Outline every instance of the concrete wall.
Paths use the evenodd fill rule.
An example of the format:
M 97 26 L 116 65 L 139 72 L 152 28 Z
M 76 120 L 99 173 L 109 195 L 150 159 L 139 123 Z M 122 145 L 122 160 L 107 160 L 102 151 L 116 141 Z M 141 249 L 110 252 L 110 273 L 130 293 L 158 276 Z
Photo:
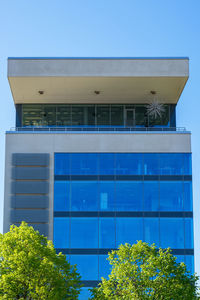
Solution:
M 48 220 L 48 237 L 53 240 L 53 194 L 54 172 L 54 153 L 59 152 L 141 152 L 145 153 L 152 152 L 162 153 L 191 152 L 190 133 L 103 133 L 41 133 L 35 132 L 37 133 L 6 133 L 6 149 L 5 172 L 5 192 L 4 215 L 4 232 L 9 231 L 10 220 L 10 216 L 17 219 L 18 216 L 14 216 L 11 212 L 11 208 L 13 204 L 12 185 L 12 178 L 16 179 L 13 175 L 13 153 L 29 153 L 33 154 L 40 153 L 49 154 L 49 162 L 48 166 L 49 172 L 48 178 L 49 186 L 49 205 L 42 208 L 49 208 L 48 213 L 48 219 L 46 215 L 46 220 Z M 21 203 L 24 199 L 20 199 Z

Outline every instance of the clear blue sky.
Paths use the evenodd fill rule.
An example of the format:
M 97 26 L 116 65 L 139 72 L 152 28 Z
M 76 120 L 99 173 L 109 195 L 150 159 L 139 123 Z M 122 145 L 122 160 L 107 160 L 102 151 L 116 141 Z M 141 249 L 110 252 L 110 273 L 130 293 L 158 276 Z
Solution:
M 180 99 L 177 109 L 177 126 L 183 126 L 192 131 L 193 173 L 193 186 L 195 217 L 195 251 L 197 255 L 196 264 L 196 270 L 200 276 L 200 142 L 200 101 L 199 97 L 200 75 L 200 0 L 169 0 L 165 1 L 159 0 L 63 0 L 56 1 L 50 0 L 7 0 L 1 1 L 0 18 L 0 122 L 0 218 L 2 223 L 3 197 L 4 191 L 4 179 L 5 131 L 15 125 L 15 111 L 12 98 L 7 79 L 7 57 L 49 57 L 71 57 L 99 57 L 116 57 L 160 57 L 167 57 L 188 56 L 190 60 L 190 78 Z

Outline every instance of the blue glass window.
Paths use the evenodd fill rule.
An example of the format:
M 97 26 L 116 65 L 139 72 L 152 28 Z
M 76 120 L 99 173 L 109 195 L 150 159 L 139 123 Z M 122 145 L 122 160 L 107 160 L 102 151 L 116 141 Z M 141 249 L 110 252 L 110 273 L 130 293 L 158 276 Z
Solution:
M 181 263 L 181 262 L 185 263 L 185 259 L 184 255 L 175 255 L 176 258 L 177 256 L 176 263 Z
M 55 248 L 69 248 L 69 219 L 67 218 L 63 218 L 59 217 L 59 218 L 54 217 L 54 244 Z
M 77 269 L 80 274 L 82 278 L 80 279 L 85 280 L 98 280 L 98 256 L 96 255 L 71 255 L 70 258 L 70 264 L 74 265 L 75 264 L 77 265 Z
M 173 249 L 183 249 L 184 247 L 184 223 L 182 218 L 160 218 L 160 246 L 163 248 L 167 248 L 169 247 Z
M 168 181 L 161 181 L 160 184 L 160 210 L 163 211 L 183 211 L 183 182 L 181 181 L 172 181 L 174 182 Z
M 184 156 L 184 175 L 192 175 L 192 158 L 191 153 L 185 153 Z
M 156 246 L 159 247 L 159 220 L 156 218 L 144 218 L 144 241 L 150 244 L 150 245 L 154 243 L 155 243 Z
M 188 249 L 195 247 L 193 245 L 193 219 L 191 218 L 185 218 L 185 248 Z
M 99 156 L 99 175 L 114 175 L 115 173 L 115 154 L 111 153 L 100 153 Z
M 100 194 L 100 210 L 103 211 L 111 211 L 115 210 L 115 203 L 114 199 L 115 191 L 115 185 L 114 181 L 101 181 L 99 182 Z
M 99 247 L 102 248 L 115 248 L 115 219 L 113 218 L 100 218 L 99 221 Z
M 71 218 L 71 248 L 98 248 L 98 218 Z
M 119 211 L 142 211 L 142 207 L 143 189 L 142 182 L 138 181 L 116 181 L 116 210 Z
M 179 153 L 164 153 L 160 154 L 160 175 L 183 175 L 183 154 Z
M 91 298 L 91 292 L 88 290 L 93 288 L 92 287 L 88 288 L 90 287 L 82 287 L 80 292 L 79 297 L 78 299 L 80 300 L 84 300 L 89 299 L 90 296 Z
M 72 181 L 71 184 L 71 210 L 74 211 L 98 211 L 98 182 L 96 181 Z
M 139 175 L 143 174 L 143 156 L 142 154 L 134 153 L 117 153 L 116 156 L 116 174 L 119 175 Z
M 70 200 L 69 202 L 70 194 L 70 186 L 69 182 L 65 181 L 55 181 L 54 184 L 54 211 L 69 211 L 70 207 Z
M 157 181 L 144 181 L 144 211 L 158 211 L 159 207 L 159 182 Z
M 68 153 L 55 153 L 55 158 L 54 156 L 55 162 L 55 171 L 54 169 L 55 175 L 66 175 L 70 174 L 70 154 Z
M 144 156 L 144 175 L 159 175 L 159 154 L 153 153 L 154 154 L 149 153 L 145 153 Z
M 143 222 L 142 218 L 116 218 L 116 247 L 117 247 L 121 244 L 130 243 L 128 244 L 133 244 L 137 242 L 137 240 L 143 240 Z
M 97 170 L 97 166 L 98 154 L 94 153 L 72 153 L 71 156 L 71 174 L 74 175 L 94 175 L 98 174 Z
M 112 267 L 107 259 L 108 257 L 108 255 L 99 255 L 99 279 L 100 281 L 102 277 L 103 277 L 107 279 L 108 279 L 108 275 L 110 275 L 112 268 Z
M 192 198 L 192 182 L 190 181 L 185 181 L 184 184 L 184 210 L 187 211 L 192 211 L 193 207 Z
M 188 271 L 189 270 L 193 275 L 194 271 L 194 256 L 192 255 L 185 255 L 185 263 Z

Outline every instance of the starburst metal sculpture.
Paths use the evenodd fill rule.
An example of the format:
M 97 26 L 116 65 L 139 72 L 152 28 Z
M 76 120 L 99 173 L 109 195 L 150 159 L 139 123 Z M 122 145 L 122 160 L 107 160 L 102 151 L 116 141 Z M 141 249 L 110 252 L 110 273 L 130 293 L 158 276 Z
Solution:
M 146 105 L 147 113 L 148 116 L 153 118 L 156 119 L 158 117 L 162 118 L 161 117 L 165 110 L 164 105 L 160 103 L 156 100 L 155 100 L 150 103 L 151 104 Z

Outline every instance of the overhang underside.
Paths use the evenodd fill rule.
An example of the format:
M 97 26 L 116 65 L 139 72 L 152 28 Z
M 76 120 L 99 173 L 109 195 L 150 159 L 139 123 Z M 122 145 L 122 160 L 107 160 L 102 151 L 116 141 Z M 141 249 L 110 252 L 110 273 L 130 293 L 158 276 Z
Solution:
M 148 103 L 154 100 L 157 100 L 162 103 L 176 104 L 179 98 L 187 80 L 187 77 L 9 77 L 10 84 L 15 104 L 26 103 L 46 103 L 50 104 L 63 103 Z M 43 94 L 39 94 L 42 90 Z

